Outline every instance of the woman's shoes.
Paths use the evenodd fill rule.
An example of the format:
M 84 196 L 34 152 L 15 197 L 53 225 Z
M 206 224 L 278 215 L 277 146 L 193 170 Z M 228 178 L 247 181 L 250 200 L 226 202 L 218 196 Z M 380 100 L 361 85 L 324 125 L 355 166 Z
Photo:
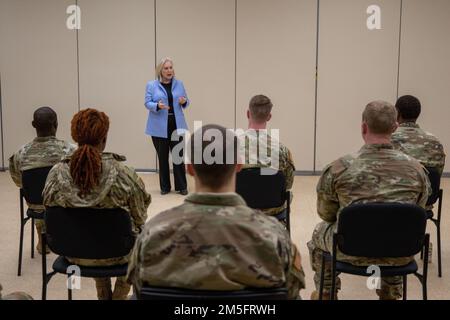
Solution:
M 188 190 L 186 189 L 182 189 L 184 190 L 175 191 L 179 194 L 184 196 L 188 195 Z M 168 191 L 161 190 L 161 195 L 166 195 L 170 193 L 170 190 Z

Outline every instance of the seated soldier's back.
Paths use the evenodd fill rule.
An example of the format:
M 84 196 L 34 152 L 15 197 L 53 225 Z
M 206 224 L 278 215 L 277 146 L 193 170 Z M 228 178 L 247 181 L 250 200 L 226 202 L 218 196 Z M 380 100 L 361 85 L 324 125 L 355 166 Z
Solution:
M 336 174 L 335 185 L 336 191 L 339 197 L 340 209 L 354 203 L 375 202 L 396 202 L 418 204 L 424 207 L 429 191 L 429 182 L 423 167 L 417 160 L 395 149 L 389 144 L 383 144 L 381 145 L 365 145 L 358 154 L 341 158 L 332 165 L 332 171 Z
M 401 123 L 397 130 L 392 134 L 392 141 L 395 147 L 418 160 L 420 162 L 426 167 L 436 168 L 442 174 L 444 168 L 446 155 L 445 154 L 443 146 L 437 137 L 421 129 L 418 124 L 411 122 Z
M 286 284 L 286 273 L 290 261 L 291 242 L 287 233 L 279 222 L 275 219 L 247 207 L 241 197 L 234 193 L 194 193 L 186 198 L 182 205 L 161 213 L 149 221 L 138 239 L 130 262 L 129 276 L 138 289 L 144 285 L 204 290 L 240 290 L 246 288 L 257 288 L 280 287 Z

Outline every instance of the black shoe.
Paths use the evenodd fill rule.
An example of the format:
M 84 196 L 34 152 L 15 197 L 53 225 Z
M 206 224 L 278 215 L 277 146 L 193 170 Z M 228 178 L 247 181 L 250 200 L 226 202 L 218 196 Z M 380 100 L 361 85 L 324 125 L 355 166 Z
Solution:
M 170 190 L 166 191 L 165 190 L 161 190 L 161 195 L 166 195 L 170 193 Z
M 177 191 L 177 193 L 184 196 L 188 195 L 188 190 L 186 189 L 184 189 L 180 191 Z

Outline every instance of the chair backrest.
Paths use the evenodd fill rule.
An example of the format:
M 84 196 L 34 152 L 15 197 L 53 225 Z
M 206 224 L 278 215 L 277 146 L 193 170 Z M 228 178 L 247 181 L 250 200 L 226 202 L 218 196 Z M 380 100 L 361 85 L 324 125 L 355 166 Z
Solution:
M 337 242 L 339 250 L 345 254 L 352 256 L 381 258 L 382 257 L 407 257 L 415 255 L 422 250 L 425 236 L 427 215 L 425 210 L 417 205 L 396 203 L 367 203 L 365 204 L 357 204 L 344 208 L 340 214 L 338 219 Z
M 173 288 L 143 287 L 138 294 L 138 299 L 143 300 L 223 300 L 287 300 L 288 297 L 286 288 L 282 288 L 257 289 L 236 291 L 220 291 L 200 290 L 196 290 Z
M 285 178 L 283 172 L 274 170 L 269 168 L 249 168 L 241 170 L 237 175 L 236 180 L 236 191 L 246 202 L 249 207 L 256 209 L 263 209 L 279 207 L 283 205 L 287 199 L 286 198 Z
M 113 209 L 77 208 L 47 207 L 45 212 L 46 234 L 48 245 L 52 252 L 64 256 L 73 258 L 94 259 L 103 259 L 119 257 L 127 255 L 133 247 L 135 239 L 132 229 L 130 215 L 124 210 L 119 208 Z
M 35 169 L 26 170 L 22 172 L 22 186 L 23 194 L 26 200 L 29 204 L 33 204 L 40 205 L 43 203 L 43 199 L 42 194 L 49 171 L 52 169 L 52 165 L 48 167 L 44 167 Z
M 432 193 L 429 197 L 427 201 L 427 206 L 432 205 L 438 201 L 439 195 L 440 186 L 441 176 L 439 172 L 436 168 L 431 167 L 427 167 L 428 175 L 428 177 L 430 181 L 432 189 Z

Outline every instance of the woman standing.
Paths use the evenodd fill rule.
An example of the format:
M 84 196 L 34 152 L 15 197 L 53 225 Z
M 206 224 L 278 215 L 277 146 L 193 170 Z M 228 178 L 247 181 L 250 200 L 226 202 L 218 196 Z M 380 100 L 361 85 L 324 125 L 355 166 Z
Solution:
M 187 128 L 186 122 L 184 117 L 183 110 L 188 107 L 189 101 L 182 81 L 175 79 L 175 73 L 173 67 L 173 61 L 169 58 L 163 58 L 156 68 L 156 75 L 157 79 L 149 82 L 146 88 L 145 105 L 149 112 L 146 130 L 146 134 L 150 135 L 157 153 L 159 162 L 159 174 L 161 194 L 163 195 L 168 194 L 171 190 L 169 163 L 169 151 L 171 152 L 178 143 L 183 143 L 183 138 L 181 135 Z M 180 154 L 172 155 L 173 168 L 175 185 L 175 190 L 182 195 L 188 195 L 185 169 L 183 159 L 183 150 Z

